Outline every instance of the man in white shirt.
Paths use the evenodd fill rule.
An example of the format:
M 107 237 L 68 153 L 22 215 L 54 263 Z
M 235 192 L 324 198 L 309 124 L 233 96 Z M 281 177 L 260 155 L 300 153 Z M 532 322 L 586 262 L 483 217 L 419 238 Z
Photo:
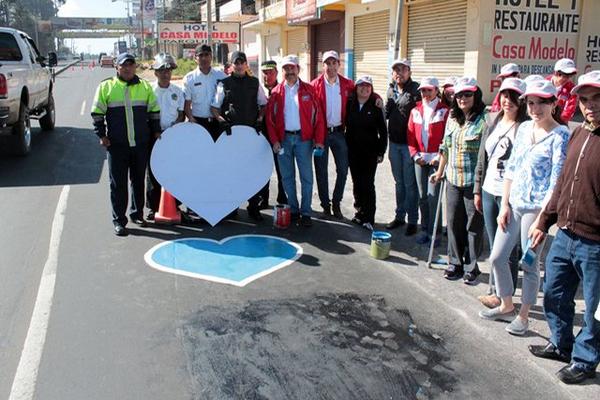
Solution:
M 204 44 L 196 47 L 196 60 L 198 64 L 198 68 L 185 75 L 184 80 L 184 84 L 185 104 L 184 108 L 185 114 L 190 122 L 198 123 L 208 130 L 215 142 L 221 134 L 218 121 L 213 116 L 211 112 L 211 103 L 214 97 L 218 82 L 226 77 L 225 73 L 211 67 L 212 61 L 212 48 L 208 45 Z
M 181 88 L 171 83 L 172 70 L 178 68 L 174 59 L 169 53 L 160 53 L 155 57 L 155 61 L 152 67 L 157 80 L 152 86 L 160 108 L 160 122 L 161 132 L 175 124 L 184 121 L 184 94 Z M 146 206 L 150 209 L 147 219 L 152 221 L 159 207 L 161 192 L 161 186 L 155 178 L 151 170 L 150 166 L 148 166 L 146 202 Z M 150 154 L 157 138 L 155 137 L 151 140 Z

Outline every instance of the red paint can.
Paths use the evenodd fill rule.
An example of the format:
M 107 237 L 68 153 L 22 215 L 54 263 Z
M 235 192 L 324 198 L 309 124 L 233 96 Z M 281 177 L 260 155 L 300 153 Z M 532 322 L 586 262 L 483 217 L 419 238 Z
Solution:
M 273 224 L 275 228 L 282 229 L 286 229 L 290 226 L 291 220 L 291 210 L 289 205 L 276 205 L 274 208 L 274 215 Z

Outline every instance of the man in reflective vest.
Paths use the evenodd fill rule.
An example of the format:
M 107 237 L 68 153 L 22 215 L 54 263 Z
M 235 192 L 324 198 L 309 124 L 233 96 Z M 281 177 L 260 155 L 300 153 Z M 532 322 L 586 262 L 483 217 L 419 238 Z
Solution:
M 132 202 L 129 214 L 132 221 L 140 226 L 147 226 L 143 217 L 144 197 L 144 182 L 149 153 L 149 147 L 152 136 L 158 137 L 160 133 L 160 110 L 154 93 L 150 84 L 136 75 L 136 63 L 133 54 L 123 53 L 117 57 L 117 76 L 102 81 L 96 91 L 91 111 L 95 132 L 100 139 L 100 144 L 107 149 L 110 180 L 110 194 L 115 235 L 124 236 L 128 235 L 126 213 L 128 202 L 128 175 L 131 177 Z

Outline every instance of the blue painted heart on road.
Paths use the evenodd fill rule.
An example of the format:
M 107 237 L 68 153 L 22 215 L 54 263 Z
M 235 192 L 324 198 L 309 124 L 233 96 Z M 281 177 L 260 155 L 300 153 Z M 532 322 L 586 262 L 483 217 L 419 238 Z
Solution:
M 151 267 L 166 272 L 242 287 L 255 280 L 291 264 L 302 255 L 302 248 L 295 243 L 276 237 L 264 235 L 235 235 L 219 241 L 210 239 L 196 238 L 181 239 L 160 243 L 149 250 L 145 255 L 145 260 Z

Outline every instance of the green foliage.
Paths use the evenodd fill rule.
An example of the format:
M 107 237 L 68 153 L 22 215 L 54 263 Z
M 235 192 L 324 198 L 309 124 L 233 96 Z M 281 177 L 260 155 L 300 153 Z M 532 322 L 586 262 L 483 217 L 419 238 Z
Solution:
M 197 64 L 195 60 L 191 59 L 185 59 L 181 58 L 183 59 L 178 59 L 177 62 L 178 68 L 173 71 L 173 76 L 183 76 L 189 72 L 197 68 Z
M 37 40 L 37 46 L 41 53 L 44 54 L 54 49 L 54 35 L 49 33 L 36 32 L 36 22 L 43 20 L 47 20 L 57 15 L 58 8 L 66 2 L 66 0 L 0 0 L 0 26 L 9 26 L 24 31 L 32 37 Z

